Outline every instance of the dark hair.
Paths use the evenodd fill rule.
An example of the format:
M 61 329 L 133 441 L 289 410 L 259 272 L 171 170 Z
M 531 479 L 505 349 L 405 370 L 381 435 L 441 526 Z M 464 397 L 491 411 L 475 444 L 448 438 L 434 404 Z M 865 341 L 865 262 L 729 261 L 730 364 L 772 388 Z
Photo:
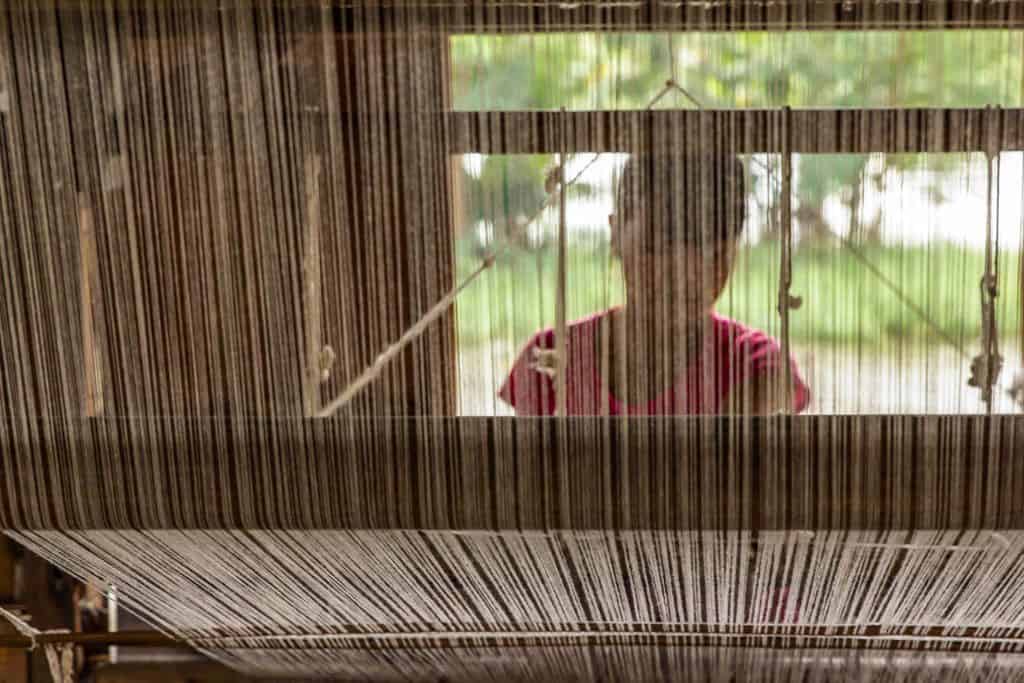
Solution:
M 621 224 L 630 222 L 633 230 L 644 230 L 651 246 L 677 244 L 693 246 L 735 241 L 741 236 L 746 218 L 745 168 L 735 155 L 723 153 L 696 153 L 654 152 L 637 154 L 630 157 L 623 168 L 618 191 L 616 212 Z

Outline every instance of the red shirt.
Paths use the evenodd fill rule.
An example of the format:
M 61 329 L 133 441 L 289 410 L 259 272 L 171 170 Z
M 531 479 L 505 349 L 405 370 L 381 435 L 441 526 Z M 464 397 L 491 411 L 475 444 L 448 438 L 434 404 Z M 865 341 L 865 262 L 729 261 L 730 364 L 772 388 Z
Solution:
M 616 399 L 604 385 L 595 351 L 602 320 L 612 313 L 612 309 L 588 317 L 568 325 L 566 380 L 567 392 L 567 413 L 571 415 L 679 415 L 714 414 L 722 412 L 723 402 L 734 387 L 740 386 L 759 374 L 778 370 L 781 362 L 781 348 L 775 339 L 762 332 L 725 317 L 711 313 L 713 329 L 700 353 L 674 384 L 652 400 L 640 405 L 628 405 Z M 536 334 L 519 355 L 498 396 L 514 407 L 518 415 L 554 415 L 556 405 L 554 379 L 535 367 L 535 349 L 553 350 L 555 346 L 554 329 L 547 329 Z M 810 392 L 800 375 L 795 362 L 791 357 L 794 413 L 805 411 L 810 399 Z

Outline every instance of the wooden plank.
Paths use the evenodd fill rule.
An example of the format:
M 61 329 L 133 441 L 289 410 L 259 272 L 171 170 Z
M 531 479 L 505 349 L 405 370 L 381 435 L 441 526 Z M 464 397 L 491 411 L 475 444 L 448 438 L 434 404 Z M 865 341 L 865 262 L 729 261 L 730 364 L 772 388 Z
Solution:
M 417 16 L 420 21 L 431 22 L 455 32 L 507 33 L 571 31 L 695 31 L 708 32 L 764 30 L 779 31 L 841 30 L 920 30 L 986 28 L 1018 28 L 1024 26 L 1024 6 L 1017 2 L 998 2 L 990 0 L 929 0 L 914 2 L 887 0 L 732 0 L 575 0 L 409 0 L 345 0 L 344 5 L 353 11 L 400 12 L 402 17 Z
M 104 410 L 102 360 L 99 350 L 95 314 L 100 304 L 99 279 L 95 230 L 92 210 L 84 194 L 79 194 L 80 299 L 83 369 L 83 413 L 85 417 L 95 417 L 103 414 Z
M 780 318 L 781 357 L 785 359 L 791 358 L 790 333 L 791 288 L 792 284 L 793 221 L 792 202 L 794 194 L 792 178 L 793 174 L 793 162 L 792 143 L 793 135 L 791 110 L 787 107 L 783 110 L 781 134 L 782 151 L 781 156 L 782 178 L 781 199 L 781 225 L 779 283 L 779 290 L 777 300 L 777 308 Z M 793 406 L 793 371 L 791 363 L 782 363 L 783 369 L 781 401 L 775 405 L 785 406 L 787 411 Z
M 321 261 L 321 247 L 320 194 L 319 190 L 321 161 L 320 156 L 315 154 L 306 158 L 304 166 L 306 207 L 304 227 L 304 245 L 303 268 L 304 321 L 306 342 L 306 377 L 304 387 L 304 412 L 307 417 L 315 416 L 320 409 L 321 399 L 320 387 L 322 378 L 321 355 L 323 350 L 322 333 L 322 311 L 321 292 L 322 286 Z
M 266 678 L 254 678 L 234 671 L 219 663 L 199 659 L 195 660 L 183 661 L 179 658 L 169 661 L 161 661 L 157 657 L 153 661 L 121 663 L 99 667 L 94 674 L 94 683 L 240 683 L 250 681 L 266 681 Z
M 25 649 L 0 647 L 0 679 L 6 683 L 28 683 L 28 658 Z M 0 638 L 14 630 L 0 623 Z
M 316 633 L 290 633 L 286 630 L 268 637 L 198 631 L 188 634 L 189 641 L 177 640 L 157 631 L 126 631 L 108 634 L 72 632 L 46 634 L 38 639 L 38 643 L 153 647 L 186 649 L 196 646 L 235 649 L 363 649 L 384 642 L 389 647 L 455 648 L 481 646 L 481 639 L 492 638 L 495 645 L 527 644 L 541 647 L 590 644 L 604 640 L 611 644 L 631 640 L 683 644 L 704 639 L 757 637 L 770 647 L 770 641 L 791 642 L 798 639 L 830 641 L 830 646 L 849 647 L 863 641 L 890 641 L 894 649 L 927 647 L 929 641 L 942 640 L 944 650 L 1007 651 L 1024 649 L 1024 638 L 1018 635 L 991 633 L 991 629 L 980 627 L 909 626 L 780 624 L 753 625 L 719 624 L 645 624 L 643 629 L 636 629 L 627 624 L 610 625 L 600 622 L 574 624 L 582 633 L 507 630 L 489 635 L 478 633 L 474 624 L 451 624 L 447 632 L 438 632 L 432 624 L 404 624 L 402 634 L 393 633 L 393 624 L 374 624 L 372 633 L 364 625 L 354 626 L 338 624 Z M 28 648 L 32 642 L 23 635 L 0 636 L 0 648 Z
M 17 591 L 16 581 L 17 575 L 17 561 L 14 542 L 0 536 L 0 605 L 4 605 L 10 610 Z M 0 681 L 7 683 L 28 683 L 28 655 L 25 649 L 0 644 Z M 19 638 L 19 634 L 7 620 L 0 617 L 0 641 L 9 638 Z
M 1014 29 L 1024 27 L 1024 5 L 1016 1 L 996 0 L 335 0 L 331 5 L 346 15 L 341 26 L 356 26 L 368 17 L 381 26 L 428 25 L 456 33 L 533 33 L 579 31 L 631 32 L 667 31 L 733 32 L 737 31 L 914 30 Z M 210 0 L 180 0 L 174 5 L 182 11 L 207 7 Z M 288 0 L 288 6 L 295 8 L 321 7 L 320 0 Z M 84 5 L 101 4 L 98 0 L 81 0 Z M 178 30 L 175 24 L 169 24 L 168 31 Z
M 451 154 L 554 154 L 560 150 L 559 130 L 567 129 L 569 151 L 626 153 L 649 147 L 652 137 L 644 132 L 652 128 L 676 128 L 682 133 L 705 129 L 730 142 L 730 150 L 738 154 L 781 153 L 781 143 L 770 131 L 779 129 L 782 110 L 747 109 L 739 110 L 663 110 L 579 111 L 563 113 L 556 111 L 454 112 L 447 113 Z M 919 109 L 801 109 L 792 111 L 792 152 L 800 154 L 881 153 L 945 153 L 983 151 L 986 147 L 986 109 L 982 108 Z M 987 119 L 1000 122 L 999 147 L 1006 152 L 1024 150 L 1024 108 L 1008 108 Z

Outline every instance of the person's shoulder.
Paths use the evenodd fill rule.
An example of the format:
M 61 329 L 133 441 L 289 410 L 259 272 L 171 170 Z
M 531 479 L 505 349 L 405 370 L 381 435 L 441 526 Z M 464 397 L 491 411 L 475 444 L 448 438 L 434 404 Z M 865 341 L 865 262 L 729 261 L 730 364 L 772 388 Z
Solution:
M 602 321 L 607 320 L 615 312 L 616 308 L 612 308 L 596 312 L 575 320 L 567 322 L 566 327 L 570 343 L 586 338 L 598 330 Z M 531 337 L 525 346 L 528 349 L 534 347 L 546 349 L 553 349 L 555 345 L 555 337 L 556 331 L 555 327 L 549 327 L 540 330 Z
M 711 317 L 717 331 L 718 337 L 723 343 L 728 343 L 743 347 L 770 347 L 776 349 L 780 348 L 778 341 L 770 334 L 764 331 L 731 318 L 712 312 Z
M 549 327 L 538 331 L 525 343 L 498 394 L 501 399 L 513 406 L 519 415 L 551 415 L 554 411 L 553 377 L 557 365 L 555 361 L 555 328 Z M 588 348 L 588 340 L 592 340 L 600 322 L 614 309 L 608 309 L 568 323 L 568 355 L 576 358 Z
M 781 346 L 775 337 L 759 329 L 720 315 L 713 313 L 712 318 L 718 330 L 720 343 L 728 348 L 724 351 L 730 358 L 735 358 L 742 368 L 740 375 L 745 377 L 746 381 L 756 381 L 767 373 L 778 372 L 785 367 Z M 789 357 L 789 366 L 792 370 L 792 377 L 794 384 L 792 412 L 799 413 L 806 409 L 810 401 L 810 391 L 802 376 L 795 358 L 791 353 Z

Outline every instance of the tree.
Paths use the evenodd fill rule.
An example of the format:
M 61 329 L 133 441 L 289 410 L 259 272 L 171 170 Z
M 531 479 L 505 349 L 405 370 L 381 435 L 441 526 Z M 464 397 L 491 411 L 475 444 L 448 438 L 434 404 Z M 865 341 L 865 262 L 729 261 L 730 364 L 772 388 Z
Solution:
M 780 33 L 756 32 L 665 34 L 586 33 L 501 36 L 462 36 L 453 41 L 453 77 L 456 109 L 559 109 L 644 108 L 663 86 L 674 61 L 680 83 L 707 108 L 795 106 L 886 107 L 1017 105 L 1020 100 L 1022 37 L 1021 33 L 976 31 L 862 31 Z M 847 207 L 862 240 L 876 238 L 878 225 L 861 225 L 861 183 L 872 182 L 880 192 L 891 175 L 920 162 L 910 155 L 886 155 L 877 171 L 867 178 L 868 155 L 801 156 L 796 161 L 797 218 L 805 238 L 815 238 L 829 228 L 822 209 L 828 197 L 838 197 Z M 511 216 L 526 214 L 538 203 L 546 162 L 488 161 L 480 178 L 465 180 L 481 196 L 502 198 L 504 204 L 489 204 Z M 959 158 L 929 158 L 937 187 L 943 172 L 959 167 Z M 692 107 L 681 97 L 660 100 L 658 107 Z

